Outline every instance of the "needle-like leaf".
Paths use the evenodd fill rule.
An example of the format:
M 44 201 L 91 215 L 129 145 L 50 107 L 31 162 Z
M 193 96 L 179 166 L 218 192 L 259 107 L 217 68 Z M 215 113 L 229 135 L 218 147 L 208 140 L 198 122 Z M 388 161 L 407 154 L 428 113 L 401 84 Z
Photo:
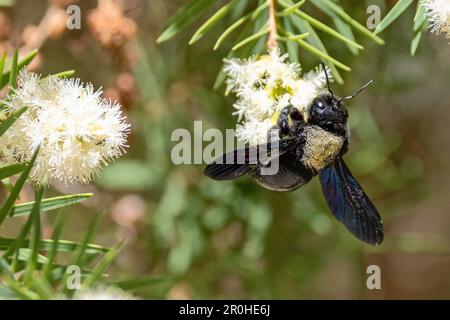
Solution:
M 414 0 L 399 0 L 389 12 L 378 25 L 375 30 L 373 34 L 378 34 L 381 32 L 393 22 L 396 20 L 399 15 L 400 15 L 412 4 Z
M 21 172 L 25 169 L 26 166 L 23 164 L 12 164 L 14 165 L 5 166 L 0 168 L 0 180 L 10 177 L 17 174 Z
M 23 107 L 11 113 L 8 118 L 4 121 L 0 123 L 0 136 L 4 134 L 14 123 L 27 109 L 27 107 Z
M 338 5 L 332 1 L 330 0 L 321 0 L 325 6 L 326 5 L 328 7 L 339 16 L 347 23 L 357 30 L 359 32 L 365 35 L 377 43 L 381 45 L 384 45 L 385 41 L 355 20 L 349 15 Z
M 6 58 L 6 52 L 4 52 L 0 60 L 0 84 L 3 83 L 3 75 L 4 69 Z
M 363 49 L 363 47 L 359 44 L 350 39 L 346 38 L 346 37 L 335 30 L 329 27 L 323 23 L 316 19 L 297 9 L 296 8 L 293 12 L 301 18 L 307 21 L 314 27 L 340 40 L 349 45 L 353 46 L 358 49 Z M 279 0 L 283 7 L 289 8 L 290 7 L 289 3 L 283 0 Z
M 25 276 L 25 283 L 29 283 L 32 278 L 37 265 L 37 262 L 39 250 L 39 245 L 41 237 L 41 224 L 39 208 L 40 207 L 40 203 L 44 193 L 44 187 L 40 186 L 35 192 L 35 203 L 32 210 L 30 218 L 32 223 L 32 230 L 30 244 L 31 256 L 29 261 L 27 261 L 27 266 Z
M 267 8 L 268 4 L 269 3 L 265 2 L 256 8 L 253 12 L 242 17 L 236 21 L 225 30 L 218 39 L 215 44 L 213 49 L 216 50 L 220 47 L 221 43 L 235 30 L 245 22 L 248 20 L 254 20 L 259 16 L 261 12 Z
M 414 56 L 417 50 L 424 29 L 426 28 L 427 22 L 425 11 L 425 10 L 420 1 L 419 1 L 417 5 L 416 13 L 414 18 L 414 22 L 413 29 L 414 34 L 413 38 L 411 42 L 410 51 L 411 56 Z
M 28 54 L 21 60 L 17 63 L 17 67 L 16 69 L 17 71 L 21 69 L 25 66 L 29 64 L 34 58 L 38 53 L 38 50 L 33 50 Z M 7 72 L 4 73 L 0 83 L 0 89 L 4 87 L 10 81 L 11 69 L 11 65 L 10 68 Z
M 91 193 L 85 193 L 83 194 L 76 194 L 70 195 L 60 196 L 44 199 L 41 202 L 40 207 L 40 211 L 43 212 L 49 211 L 60 208 L 72 205 L 86 200 L 94 195 Z M 22 203 L 14 206 L 12 210 L 12 216 L 19 216 L 26 215 L 30 214 L 32 208 L 35 202 L 25 202 L 27 203 Z
M 84 288 L 88 288 L 107 270 L 109 266 L 117 255 L 118 255 L 122 248 L 124 244 L 124 242 L 122 241 L 108 251 L 92 272 L 85 280 L 82 285 Z
M 11 210 L 13 206 L 19 195 L 20 191 L 29 175 L 36 159 L 38 153 L 40 148 L 36 148 L 36 149 L 31 159 L 26 167 L 23 171 L 10 194 L 6 200 L 3 206 L 0 210 L 0 225 L 6 217 Z
M 161 35 L 157 38 L 157 43 L 161 43 L 170 39 L 173 37 L 193 22 L 194 22 L 196 18 L 205 12 L 216 0 L 193 0 L 178 11 L 170 20 L 167 26 Z
M 18 69 L 18 49 L 16 49 L 12 60 L 10 73 L 9 78 L 9 82 L 8 91 L 15 88 Z
M 59 214 L 53 231 L 52 238 L 53 244 L 48 256 L 48 262 L 45 267 L 44 272 L 44 273 L 46 277 L 50 282 L 50 279 L 51 273 L 55 264 L 55 260 L 57 252 L 59 242 L 65 223 L 67 219 L 67 209 L 63 207 L 61 214 Z
M 269 33 L 270 29 L 269 27 L 265 26 L 260 30 L 260 31 L 246 38 L 235 45 L 232 49 L 234 51 L 249 43 L 258 39 L 268 33 Z
M 204 34 L 206 33 L 217 23 L 224 17 L 229 13 L 236 1 L 231 1 L 225 5 L 221 8 L 213 15 L 196 31 L 192 37 L 189 42 L 190 45 L 194 43 L 203 37 Z

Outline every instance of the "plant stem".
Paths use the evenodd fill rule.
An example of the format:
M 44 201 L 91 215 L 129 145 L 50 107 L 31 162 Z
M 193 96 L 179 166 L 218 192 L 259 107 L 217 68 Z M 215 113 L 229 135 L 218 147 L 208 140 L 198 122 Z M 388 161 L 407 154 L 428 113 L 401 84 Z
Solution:
M 276 17 L 275 4 L 276 0 L 268 0 L 269 8 L 269 29 L 270 31 L 267 43 L 267 47 L 269 51 L 277 47 L 278 47 L 277 38 L 278 37 L 277 32 L 277 22 Z

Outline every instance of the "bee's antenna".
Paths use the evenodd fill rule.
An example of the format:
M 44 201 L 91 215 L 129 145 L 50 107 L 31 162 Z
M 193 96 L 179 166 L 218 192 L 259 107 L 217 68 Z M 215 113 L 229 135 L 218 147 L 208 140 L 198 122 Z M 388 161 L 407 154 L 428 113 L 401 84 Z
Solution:
M 322 62 L 321 61 L 321 65 L 325 74 L 326 79 L 327 83 L 328 90 L 332 97 L 333 98 L 334 98 L 334 94 L 332 90 L 331 91 L 330 83 L 327 71 L 324 63 Z
M 339 100 L 341 101 L 351 99 L 355 97 L 365 89 L 371 84 L 374 82 L 374 79 L 372 79 L 368 82 L 355 93 L 349 96 L 344 97 Z

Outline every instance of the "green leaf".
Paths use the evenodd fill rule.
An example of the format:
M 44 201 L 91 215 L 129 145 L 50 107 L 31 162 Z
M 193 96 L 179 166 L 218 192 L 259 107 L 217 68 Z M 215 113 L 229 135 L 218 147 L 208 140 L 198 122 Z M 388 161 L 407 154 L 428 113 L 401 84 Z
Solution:
M 9 265 L 5 258 L 1 257 L 0 258 L 0 275 L 5 275 L 10 278 L 13 279 L 15 279 L 14 275 L 11 270 Z
M 358 49 L 363 49 L 363 47 L 359 44 L 347 38 L 346 37 L 335 30 L 329 27 L 318 20 L 295 8 L 294 13 L 297 15 L 308 22 L 314 27 L 340 40 L 349 45 L 353 46 Z M 280 2 L 284 7 L 289 8 L 290 4 L 282 0 Z
M 233 8 L 230 14 L 232 20 L 234 20 L 242 16 L 248 5 L 251 0 L 239 0 L 235 6 Z
M 229 13 L 231 9 L 236 3 L 236 1 L 232 1 L 225 5 L 221 8 L 213 15 L 196 31 L 192 37 L 189 42 L 189 46 L 190 45 L 194 43 L 204 36 L 204 34 L 208 32 L 213 26 Z
M 343 80 L 339 72 L 333 63 L 328 60 L 323 58 L 322 56 L 330 57 L 325 47 L 320 38 L 315 31 L 309 24 L 308 22 L 301 19 L 297 16 L 293 16 L 292 21 L 296 27 L 299 31 L 305 33 L 309 33 L 310 35 L 306 40 L 312 45 L 310 45 L 305 41 L 301 39 L 297 41 L 300 46 L 304 47 L 304 48 L 320 58 L 325 60 L 326 65 L 330 68 L 331 72 L 338 83 L 342 84 Z M 319 51 L 319 54 L 316 52 Z
M 76 72 L 75 70 L 67 70 L 65 71 L 64 71 L 53 74 L 48 75 L 46 78 L 52 77 L 63 78 L 69 77 L 73 76 Z
M 249 18 L 244 16 L 239 19 L 231 25 L 223 32 L 214 45 L 213 50 L 217 50 L 220 46 L 221 44 L 226 38 L 230 34 L 246 21 Z
M 151 277 L 139 278 L 132 278 L 132 279 L 113 282 L 109 283 L 112 285 L 126 291 L 131 291 L 139 289 L 150 286 L 156 285 L 162 282 L 171 281 L 173 280 L 173 278 L 157 276 L 149 276 Z
M 21 248 L 20 250 L 19 248 L 18 260 L 28 263 L 30 263 L 30 259 L 35 259 L 35 265 L 40 264 L 47 264 L 48 262 L 48 258 L 42 255 L 38 254 L 37 254 L 35 258 L 34 255 L 35 254 L 32 249 L 26 248 Z
M 336 18 L 332 18 L 333 22 L 336 27 L 337 31 L 338 31 L 349 39 L 354 41 L 355 39 L 353 32 L 350 26 L 344 22 L 338 17 L 334 17 Z M 350 52 L 355 55 L 358 55 L 360 49 L 346 43 L 346 45 Z
M 0 84 L 3 83 L 3 74 L 6 58 L 6 52 L 4 52 L 0 60 Z
M 218 74 L 215 80 L 213 87 L 214 90 L 218 90 L 219 88 L 224 82 L 226 78 L 226 74 L 223 69 L 222 67 Z
M 285 9 L 279 14 L 282 16 L 287 16 L 293 13 L 298 9 L 304 4 L 306 0 L 302 0 L 298 2 L 291 5 L 290 5 L 285 6 Z
M 350 67 L 347 66 L 332 57 L 316 48 L 305 41 L 300 39 L 296 39 L 296 40 L 299 44 L 301 46 L 312 53 L 313 54 L 327 61 L 332 63 L 338 67 L 346 71 L 351 71 Z
M 3 206 L 0 210 L 0 225 L 6 217 L 11 210 L 14 205 L 25 182 L 28 177 L 35 162 L 37 155 L 39 151 L 39 148 L 36 148 L 31 160 L 23 171 L 10 194 L 6 200 Z
M 252 55 L 256 55 L 262 52 L 266 53 L 266 37 L 261 37 L 251 46 L 247 46 L 243 48 L 240 52 L 240 58 L 246 58 Z M 254 34 L 258 32 L 263 29 L 264 25 L 269 26 L 269 14 L 268 10 L 264 10 L 256 19 L 255 17 L 255 22 L 249 24 L 252 28 L 251 34 Z M 265 0 L 260 0 L 260 3 L 265 2 Z M 238 40 L 241 41 L 242 39 Z
M 35 192 L 35 203 L 32 209 L 30 217 L 32 224 L 32 229 L 31 238 L 29 243 L 31 252 L 31 256 L 27 262 L 27 266 L 25 274 L 25 283 L 29 283 L 31 278 L 33 277 L 34 270 L 36 269 L 38 256 L 39 252 L 39 247 L 41 236 L 41 221 L 39 209 L 41 200 L 43 196 L 44 192 L 44 187 L 40 186 Z M 45 262 L 48 263 L 48 261 Z
M 18 267 L 19 263 L 19 261 L 24 262 L 26 264 L 30 263 L 32 256 L 32 250 L 28 248 L 19 248 L 17 251 L 16 255 L 12 261 L 11 266 L 12 269 L 16 272 L 20 271 Z M 36 265 L 41 264 L 39 265 L 47 264 L 48 262 L 48 258 L 40 254 L 37 254 L 36 259 Z
M 14 165 L 5 166 L 0 168 L 0 180 L 10 177 L 17 174 L 21 172 L 26 168 L 25 164 L 12 164 Z
M 112 248 L 104 255 L 102 259 L 94 269 L 91 274 L 87 277 L 83 283 L 83 287 L 85 288 L 89 288 L 101 275 L 105 273 L 109 266 L 111 264 L 122 248 L 124 243 L 123 241 L 122 241 Z
M 410 52 L 411 56 L 414 56 L 417 50 L 418 46 L 419 45 L 422 34 L 422 30 L 420 30 L 415 33 L 413 38 L 411 42 L 410 48 Z
M 375 29 L 374 34 L 378 34 L 381 32 L 399 17 L 413 2 L 415 0 L 399 0 L 389 12 L 378 25 Z
M 61 266 L 59 265 L 53 269 L 49 277 L 49 282 L 54 283 L 58 283 L 56 282 L 62 283 L 62 280 L 65 276 L 67 269 L 68 266 Z M 82 267 L 80 271 L 81 278 L 85 278 L 86 276 L 92 272 L 92 270 L 88 269 L 82 269 Z
M 163 32 L 156 41 L 159 43 L 165 42 L 173 37 L 193 22 L 199 16 L 209 8 L 215 1 L 213 0 L 192 0 L 191 2 L 179 10 L 170 20 L 167 26 Z
M 419 1 L 417 5 L 416 13 L 414 17 L 414 22 L 413 31 L 416 32 L 423 29 L 424 25 L 426 25 L 427 22 L 427 18 L 426 14 L 425 9 L 422 5 L 420 1 Z
M 21 60 L 18 62 L 17 66 L 17 70 L 19 70 L 30 63 L 33 59 L 38 53 L 38 50 L 33 50 Z M 4 87 L 10 80 L 9 81 L 10 77 L 11 67 L 10 65 L 10 70 L 4 74 L 1 80 L 2 80 L 0 83 L 0 89 Z
M 50 299 L 55 295 L 53 289 L 51 285 L 47 280 L 46 278 L 42 277 L 32 277 L 29 282 L 28 287 L 30 288 L 39 295 L 39 299 L 42 300 L 46 300 Z
M 11 113 L 9 117 L 4 121 L 0 123 L 0 136 L 2 136 L 14 123 L 27 109 L 27 107 L 23 107 Z
M 32 220 L 31 216 L 29 216 L 27 220 L 23 226 L 22 227 L 17 237 L 16 237 L 14 242 L 10 245 L 6 251 L 3 256 L 7 258 L 13 254 L 16 253 L 15 258 L 15 260 L 13 260 L 13 267 L 17 266 L 16 265 L 19 254 L 18 253 L 24 242 L 29 233 L 31 228 Z
M 251 42 L 256 40 L 270 32 L 270 28 L 268 26 L 264 26 L 261 30 L 250 36 L 241 41 L 235 45 L 232 49 L 232 51 L 235 51 L 245 45 Z
M 1 181 L 8 192 L 11 192 L 12 191 L 14 186 L 13 185 L 10 178 L 6 178 Z
M 348 24 L 352 26 L 356 30 L 361 33 L 365 35 L 377 43 L 381 45 L 384 45 L 384 40 L 380 38 L 380 37 L 373 33 L 365 27 L 355 20 L 349 15 L 338 5 L 332 1 L 330 0 L 321 0 L 321 2 L 329 8 L 339 16 Z
M 15 88 L 18 69 L 18 49 L 16 49 L 12 60 L 10 74 L 9 78 L 9 82 L 8 91 Z
M 212 89 L 216 90 L 220 87 L 225 80 L 226 79 L 226 75 L 222 67 L 217 76 Z M 252 25 L 250 24 L 246 24 L 239 34 L 236 41 L 240 41 L 246 37 L 246 36 L 251 30 Z M 230 50 L 227 55 L 225 59 L 229 59 L 232 58 L 235 53 L 234 51 Z M 256 13 L 256 12 L 257 11 L 253 12 Z
M 77 250 L 74 256 L 74 263 L 71 263 L 75 265 L 81 266 L 82 259 L 88 246 L 92 239 L 97 229 L 98 223 L 101 217 L 101 215 L 96 215 L 92 220 L 86 232 L 83 240 L 81 245 Z
M 77 249 L 74 254 L 70 264 L 80 266 L 78 267 L 83 268 L 83 259 L 88 245 L 92 238 L 97 228 L 98 223 L 101 216 L 97 215 L 98 216 L 95 216 L 87 230 L 84 236 L 84 238 L 81 244 Z M 70 274 L 66 272 L 62 280 L 63 283 L 67 283 L 67 280 L 70 275 Z M 66 287 L 64 291 L 68 293 L 70 292 L 70 289 Z
M 298 46 L 297 42 L 293 41 L 287 41 L 286 44 L 287 50 L 289 55 L 290 63 L 294 63 L 299 61 L 298 56 Z M 285 18 L 284 21 L 284 26 L 287 32 L 292 33 L 293 35 L 294 31 L 291 24 L 290 19 Z
M 268 4 L 269 3 L 265 2 L 263 4 L 256 8 L 253 12 L 242 17 L 236 21 L 225 30 L 218 39 L 215 44 L 213 50 L 217 50 L 220 46 L 221 44 L 226 38 L 230 34 L 235 30 L 241 25 L 248 20 L 254 20 L 259 16 L 261 12 L 267 8 Z
M 61 235 L 65 224 L 67 219 L 67 212 L 66 208 L 63 208 L 61 214 L 58 215 L 58 218 L 55 224 L 52 235 L 52 240 L 53 242 L 52 247 L 48 255 L 48 262 L 45 267 L 44 272 L 46 278 L 50 280 L 51 273 L 55 264 L 55 260 L 58 246 Z
M 65 240 L 59 240 L 57 246 L 57 252 L 72 252 L 78 249 L 82 243 Z M 108 251 L 109 249 L 99 245 L 93 244 L 87 244 L 85 251 L 86 254 L 95 254 L 104 253 Z M 53 250 L 54 241 L 49 239 L 41 239 L 39 242 L 39 251 L 49 251 Z M 5 251 L 15 242 L 16 238 L 0 238 L 0 250 Z M 25 240 L 20 248 L 28 248 L 29 244 L 29 240 Z
M 410 47 L 410 52 L 411 56 L 414 56 L 416 52 L 421 39 L 422 34 L 424 29 L 426 28 L 427 22 L 425 11 L 424 7 L 422 6 L 420 0 L 417 5 L 416 13 L 414 18 L 414 22 L 413 29 L 414 34 Z
M 338 32 L 339 32 L 349 39 L 356 42 L 355 37 L 351 28 L 347 23 L 341 19 L 341 17 L 334 13 L 331 9 L 326 6 L 319 0 L 311 0 L 314 6 L 318 8 L 326 14 L 331 18 Z M 352 54 L 357 55 L 359 54 L 359 49 L 353 46 L 346 43 L 346 45 L 349 50 Z
M 61 208 L 63 207 L 70 206 L 88 199 L 94 195 L 91 193 L 84 193 L 82 194 L 77 194 L 61 196 L 54 197 L 45 199 L 41 201 L 40 207 L 40 211 L 43 212 Z M 12 212 L 13 216 L 19 216 L 26 215 L 30 214 L 32 208 L 35 202 L 27 202 L 21 204 L 15 205 Z

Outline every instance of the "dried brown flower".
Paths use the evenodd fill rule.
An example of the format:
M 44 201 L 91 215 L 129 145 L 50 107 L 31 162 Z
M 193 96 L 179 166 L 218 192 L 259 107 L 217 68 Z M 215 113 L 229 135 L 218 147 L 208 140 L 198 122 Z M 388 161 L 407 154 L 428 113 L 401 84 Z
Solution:
M 57 38 L 62 35 L 66 28 L 67 15 L 66 10 L 55 7 L 54 8 L 51 12 L 51 13 L 48 17 L 47 26 L 47 30 L 49 37 L 54 39 Z
M 11 26 L 10 21 L 8 17 L 5 13 L 0 11 L 0 41 L 8 39 L 11 30 Z
M 135 36 L 137 28 L 135 21 L 125 16 L 123 10 L 119 4 L 112 0 L 99 0 L 97 8 L 93 10 L 88 14 L 87 21 L 88 25 L 93 36 L 95 38 L 105 47 L 112 48 L 122 47 L 127 42 Z

